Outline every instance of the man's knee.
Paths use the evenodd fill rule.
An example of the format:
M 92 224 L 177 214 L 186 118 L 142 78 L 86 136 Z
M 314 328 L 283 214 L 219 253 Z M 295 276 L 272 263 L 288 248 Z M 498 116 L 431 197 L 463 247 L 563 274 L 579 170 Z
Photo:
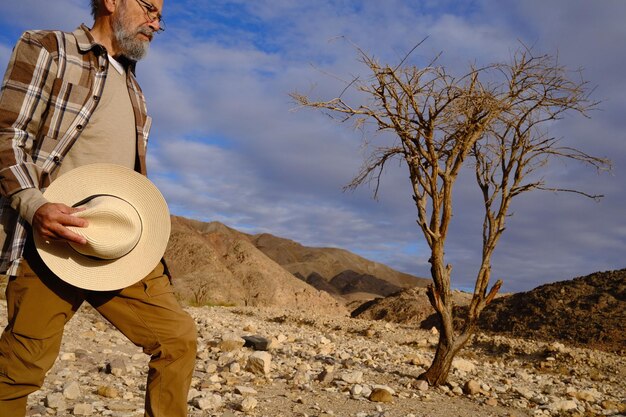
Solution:
M 153 351 L 147 353 L 158 356 L 161 358 L 173 361 L 183 358 L 190 360 L 195 360 L 197 345 L 197 333 L 195 323 L 191 317 L 185 313 L 171 331 L 166 339 L 161 341 L 159 346 Z
M 31 386 L 34 390 L 42 385 L 47 372 L 52 366 L 58 354 L 60 345 L 60 336 L 56 336 L 48 339 L 33 339 L 21 336 L 6 329 L 0 342 L 0 382 L 12 385 Z

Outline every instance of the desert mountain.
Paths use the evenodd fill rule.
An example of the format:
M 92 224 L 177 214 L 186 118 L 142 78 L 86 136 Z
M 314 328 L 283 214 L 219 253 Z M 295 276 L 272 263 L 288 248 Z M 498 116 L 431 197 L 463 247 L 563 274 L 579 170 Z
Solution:
M 366 299 L 371 299 L 377 296 L 386 296 L 405 288 L 417 287 L 424 287 L 431 281 L 397 271 L 385 265 L 365 259 L 346 250 L 337 248 L 321 248 L 307 247 L 291 240 L 278 237 L 268 234 L 251 235 L 251 242 L 270 258 L 294 275 L 319 289 L 332 292 L 327 285 L 335 289 L 337 293 L 345 296 L 348 300 L 355 297 Z
M 268 234 L 252 235 L 243 233 L 217 222 L 206 223 L 181 217 L 172 216 L 172 232 L 165 258 L 175 278 L 175 287 L 180 297 L 195 304 L 211 303 L 225 305 L 304 306 L 326 308 L 327 302 L 333 305 L 331 310 L 337 308 L 337 302 L 342 305 L 357 300 L 358 305 L 362 301 L 391 294 L 405 288 L 424 285 L 428 280 L 417 278 L 371 261 L 341 249 L 306 247 L 296 242 Z M 348 312 L 341 307 L 342 313 Z
M 345 308 L 327 293 L 318 290 L 296 278 L 257 249 L 245 235 L 216 222 L 206 223 L 172 216 L 172 231 L 165 258 L 174 279 L 175 288 L 179 297 L 198 305 L 205 304 L 252 306 L 266 306 L 292 308 L 310 308 L 331 313 L 346 314 Z
M 557 340 L 615 352 L 626 352 L 626 333 L 623 328 L 626 321 L 626 269 L 616 271 L 600 272 L 570 280 L 543 285 L 528 292 L 517 293 L 496 298 L 482 313 L 479 325 L 483 331 L 502 333 L 512 336 L 547 341 Z M 423 288 L 412 288 L 394 294 L 388 297 L 376 299 L 365 303 L 352 312 L 352 317 L 418 325 L 427 329 L 437 324 L 436 317 Z M 453 296 L 456 304 L 455 313 L 459 317 L 471 298 L 470 294 L 454 291 Z
M 434 310 L 429 301 L 426 292 L 426 288 L 416 287 L 400 291 L 384 298 L 378 298 L 364 303 L 351 313 L 352 317 L 363 319 L 376 320 L 383 320 L 396 323 L 409 324 L 425 327 L 430 324 L 432 328 L 432 317 Z M 466 293 L 454 290 L 452 294 L 455 305 L 467 305 L 471 299 L 471 294 Z
M 527 292 L 514 294 L 494 300 L 482 313 L 479 324 L 482 329 L 510 335 L 516 337 L 532 338 L 542 340 L 560 340 L 575 344 L 622 353 L 626 353 L 626 333 L 624 329 L 626 322 L 626 269 L 613 271 L 599 272 L 570 280 L 546 284 Z

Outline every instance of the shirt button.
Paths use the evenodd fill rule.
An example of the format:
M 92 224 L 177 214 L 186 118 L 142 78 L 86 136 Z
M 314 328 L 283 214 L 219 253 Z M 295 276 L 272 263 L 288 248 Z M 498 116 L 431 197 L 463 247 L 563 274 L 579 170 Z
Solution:
M 99 100 L 99 96 L 95 95 L 94 94 L 93 99 L 94 101 L 98 101 Z
M 60 160 L 59 156 L 54 156 L 53 160 L 55 164 L 57 164 L 61 161 Z
M 80 125 L 80 124 L 76 126 L 77 130 L 79 130 L 79 131 L 83 129 L 83 125 Z

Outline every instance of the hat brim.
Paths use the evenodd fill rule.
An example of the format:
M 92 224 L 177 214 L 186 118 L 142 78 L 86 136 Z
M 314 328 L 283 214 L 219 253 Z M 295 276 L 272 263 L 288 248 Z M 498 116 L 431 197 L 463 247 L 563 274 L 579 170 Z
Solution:
M 139 214 L 142 224 L 142 234 L 135 246 L 128 254 L 113 260 L 104 260 L 96 259 L 80 254 L 64 241 L 48 241 L 35 233 L 34 240 L 38 253 L 50 270 L 61 279 L 70 284 L 83 289 L 102 291 L 118 290 L 134 284 L 149 274 L 162 258 L 168 243 L 171 227 L 171 221 L 166 201 L 153 183 L 144 176 L 130 169 L 118 165 L 98 163 L 82 166 L 66 173 L 53 181 L 45 191 L 44 196 L 48 201 L 72 206 L 94 195 L 103 194 L 116 196 L 130 203 Z

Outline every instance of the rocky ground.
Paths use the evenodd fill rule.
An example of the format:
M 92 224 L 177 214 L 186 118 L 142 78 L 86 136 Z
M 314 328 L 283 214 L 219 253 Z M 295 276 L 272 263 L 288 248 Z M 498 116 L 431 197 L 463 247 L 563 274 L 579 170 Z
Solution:
M 569 416 L 626 415 L 626 358 L 614 354 L 568 346 L 479 334 L 455 362 L 448 385 L 432 389 L 416 378 L 432 358 L 437 334 L 413 326 L 296 312 L 235 307 L 197 307 L 187 309 L 197 322 L 200 337 L 197 365 L 189 398 L 189 416 L 270 416 L 274 417 L 335 416 L 358 417 L 459 416 L 470 417 L 505 416 Z M 147 358 L 89 307 L 85 305 L 67 326 L 61 353 L 42 390 L 30 395 L 29 416 L 141 416 L 143 412 L 143 394 Z M 6 325 L 6 305 L 0 300 L 0 325 Z

